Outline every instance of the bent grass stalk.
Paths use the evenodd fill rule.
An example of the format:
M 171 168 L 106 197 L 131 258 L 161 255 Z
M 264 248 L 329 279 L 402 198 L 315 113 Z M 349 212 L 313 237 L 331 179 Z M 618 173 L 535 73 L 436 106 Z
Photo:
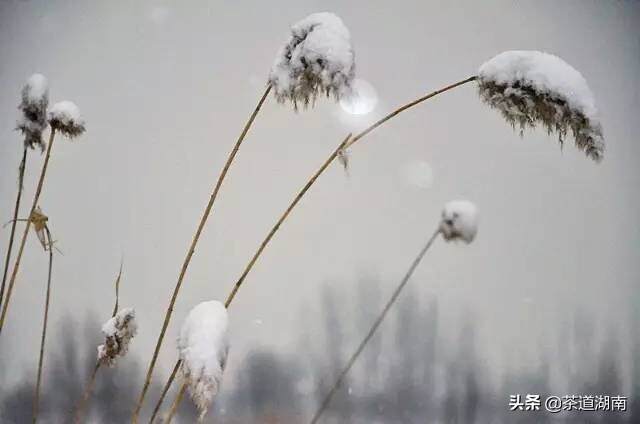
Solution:
M 4 325 L 7 312 L 19 268 L 20 263 L 24 250 L 31 225 L 31 220 L 29 219 L 26 223 L 20 244 L 18 252 L 9 283 L 5 301 L 2 307 L 2 312 L 0 316 L 0 336 Z M 37 186 L 32 205 L 28 216 L 31 217 L 37 206 L 42 190 L 50 157 L 56 131 L 53 127 L 51 127 L 49 141 L 47 146 L 46 155 Z
M 169 324 L 175 303 L 190 261 L 195 251 L 195 248 L 212 209 L 223 181 L 240 147 L 257 115 L 271 90 L 272 86 L 268 85 L 258 103 L 244 127 L 231 152 L 217 181 L 195 234 L 183 264 L 165 315 L 164 320 L 146 376 L 141 393 L 135 407 L 132 417 L 132 422 L 136 423 L 152 378 L 152 376 L 161 346 L 163 342 L 166 331 Z
M 225 307 L 229 307 L 236 295 L 240 287 L 253 267 L 257 260 L 280 227 L 300 200 L 317 179 L 337 157 L 340 153 L 392 118 L 404 111 L 440 94 L 465 84 L 476 80 L 477 76 L 472 76 L 465 79 L 449 85 L 437 90 L 399 107 L 364 130 L 352 138 L 350 133 L 345 139 L 323 164 L 320 168 L 310 179 L 304 187 L 298 194 L 265 238 L 258 249 L 245 268 L 240 277 L 235 284 L 225 303 Z M 180 362 L 179 360 L 176 366 L 179 366 Z M 166 384 L 170 385 L 171 381 Z
M 336 391 L 340 388 L 343 381 L 346 376 L 355 362 L 377 330 L 400 294 L 402 290 L 406 285 L 417 267 L 420 263 L 426 253 L 440 233 L 439 227 L 433 234 L 414 260 L 409 269 L 405 275 L 371 328 L 343 369 L 339 375 L 336 381 L 324 399 L 321 405 L 310 422 L 311 424 L 315 424 L 326 409 Z
M 86 404 L 90 398 L 98 371 L 102 364 L 100 361 L 96 361 L 96 363 L 83 392 L 83 394 L 76 410 L 74 421 L 77 424 L 81 424 L 82 417 Z M 119 301 L 119 289 L 122 273 L 123 261 L 121 260 L 119 271 L 115 283 L 115 298 L 114 307 L 112 315 L 112 319 L 116 315 Z
M 22 160 L 19 167 L 18 190 L 14 210 L 12 224 L 5 259 L 2 281 L 0 288 L 0 307 L 2 304 L 5 290 L 5 286 L 11 255 L 19 211 L 23 189 L 23 184 L 26 165 L 27 147 L 25 146 L 23 150 Z
M 48 317 L 50 301 L 51 286 L 53 259 L 53 242 L 49 228 L 45 225 L 44 229 L 46 234 L 49 253 L 49 258 L 47 284 L 45 303 L 43 323 L 39 356 L 38 364 L 37 379 L 33 408 L 33 423 L 35 424 L 37 421 L 39 409 L 40 392 L 41 386 L 44 352 L 48 322 Z

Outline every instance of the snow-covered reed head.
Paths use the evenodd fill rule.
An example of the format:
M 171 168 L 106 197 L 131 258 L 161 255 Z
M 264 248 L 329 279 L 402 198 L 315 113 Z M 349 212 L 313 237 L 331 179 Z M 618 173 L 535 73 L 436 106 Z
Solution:
M 199 304 L 190 311 L 183 324 L 178 341 L 179 354 L 182 361 L 182 371 L 188 385 L 191 396 L 200 413 L 200 421 L 204 418 L 208 409 L 219 390 L 227 358 L 229 346 L 227 335 L 228 315 L 224 304 L 218 301 L 207 301 Z
M 19 106 L 22 115 L 18 120 L 16 129 L 22 132 L 24 136 L 25 147 L 35 148 L 36 145 L 43 149 L 44 145 L 42 138 L 42 132 L 47 128 L 47 110 L 49 98 L 47 79 L 42 75 L 37 73 L 29 77 L 22 89 L 21 94 L 21 102 Z
M 521 134 L 525 128 L 542 124 L 548 131 L 557 133 L 561 144 L 570 129 L 573 134 L 576 146 L 594 160 L 598 161 L 602 159 L 604 148 L 602 129 L 597 117 L 597 111 L 593 95 L 582 75 L 575 69 L 557 56 L 537 51 L 508 51 L 495 56 L 480 67 L 478 77 L 480 96 L 486 103 L 500 111 L 504 118 L 513 126 L 519 125 Z
M 472 242 L 476 236 L 478 227 L 477 218 L 477 207 L 472 203 L 465 200 L 455 200 L 445 204 L 442 213 L 442 217 L 440 225 L 440 232 L 445 240 L 449 241 L 456 240 L 461 240 L 468 244 Z
M 105 337 L 105 343 L 98 346 L 98 354 L 97 358 L 100 363 L 110 366 L 114 366 L 118 357 L 124 357 L 128 351 L 129 345 L 132 339 L 137 333 L 137 325 L 135 317 L 135 310 L 131 308 L 124 308 L 119 311 L 103 325 L 102 330 Z
M 72 101 L 62 101 L 53 105 L 49 111 L 48 117 L 50 126 L 57 131 L 70 138 L 76 137 L 82 134 L 85 130 L 85 122 L 81 115 L 78 107 Z
M 289 99 L 297 109 L 298 102 L 307 105 L 315 100 L 318 94 L 332 95 L 337 99 L 349 94 L 355 74 L 355 58 L 350 39 L 350 34 L 341 19 L 331 12 L 313 13 L 292 26 L 290 36 L 287 42 L 280 50 L 270 72 L 269 82 L 273 87 L 277 100 L 282 103 Z

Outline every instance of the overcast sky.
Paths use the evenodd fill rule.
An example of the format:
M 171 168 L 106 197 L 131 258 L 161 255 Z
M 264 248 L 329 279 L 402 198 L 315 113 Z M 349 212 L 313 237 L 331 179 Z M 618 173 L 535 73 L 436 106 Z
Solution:
M 479 236 L 470 247 L 436 242 L 412 281 L 422 299 L 437 298 L 443 315 L 441 334 L 453 333 L 470 310 L 479 328 L 477 342 L 483 355 L 498 373 L 509 367 L 525 367 L 538 360 L 539 348 L 562 336 L 556 329 L 573 319 L 574 310 L 585 310 L 599 323 L 592 337 L 604 339 L 613 328 L 621 341 L 620 363 L 630 363 L 629 331 L 637 331 L 640 276 L 640 187 L 638 124 L 640 105 L 640 3 L 632 1 L 379 1 L 187 2 L 123 1 L 98 2 L 0 0 L 0 219 L 11 219 L 22 140 L 14 129 L 20 89 L 27 76 L 37 71 L 49 77 L 51 102 L 68 99 L 77 103 L 87 121 L 87 132 L 76 141 L 56 140 L 41 203 L 63 256 L 56 256 L 51 316 L 54 325 L 66 317 L 81 319 L 90 311 L 106 320 L 112 307 L 114 280 L 121 257 L 125 258 L 121 304 L 136 307 L 141 330 L 130 351 L 148 361 L 178 272 L 215 180 L 238 133 L 263 91 L 270 66 L 292 23 L 315 11 L 338 13 L 352 33 L 358 76 L 373 86 L 379 101 L 367 116 L 350 116 L 334 101 L 322 99 L 313 109 L 297 113 L 269 98 L 233 165 L 189 270 L 159 362 L 165 372 L 176 359 L 174 338 L 185 314 L 199 301 L 224 298 L 264 236 L 298 190 L 349 131 L 360 129 L 394 108 L 425 93 L 474 74 L 483 61 L 506 49 L 535 49 L 557 54 L 584 74 L 598 103 L 607 146 L 603 163 L 595 164 L 574 148 L 570 139 L 561 151 L 554 137 L 539 129 L 520 136 L 478 98 L 476 85 L 468 84 L 400 115 L 353 147 L 349 176 L 336 164 L 323 175 L 282 228 L 247 279 L 231 309 L 232 351 L 227 379 L 233 384 L 237 364 L 256 345 L 283 352 L 298 349 L 302 331 L 311 339 L 322 318 L 319 297 L 325 284 L 352 294 L 361 276 L 374 276 L 383 283 L 382 294 L 389 294 L 435 226 L 444 202 L 461 196 L 477 203 L 481 216 Z M 3 382 L 13 381 L 36 366 L 47 260 L 32 234 L 26 250 L 0 351 L 8 365 Z M 28 158 L 23 215 L 30 203 L 43 156 L 33 151 Z M 9 229 L 2 230 L 2 258 Z

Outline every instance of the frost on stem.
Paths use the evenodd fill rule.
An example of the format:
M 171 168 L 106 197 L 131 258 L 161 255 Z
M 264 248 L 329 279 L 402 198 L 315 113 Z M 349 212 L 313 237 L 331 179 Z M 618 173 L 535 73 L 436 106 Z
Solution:
M 316 99 L 319 94 L 332 95 L 337 100 L 350 93 L 355 73 L 354 52 L 351 45 L 350 34 L 341 19 L 332 13 L 324 12 L 312 14 L 292 26 L 289 40 L 280 50 L 270 72 L 269 83 L 273 86 L 276 98 L 282 103 L 289 99 L 296 109 L 300 102 L 306 107 Z
M 442 213 L 442 217 L 440 225 L 440 231 L 443 237 L 446 241 L 461 240 L 468 244 L 473 241 L 477 233 L 477 207 L 472 203 L 465 200 L 455 200 L 445 204 Z
M 178 341 L 179 356 L 182 361 L 182 370 L 192 398 L 200 413 L 200 421 L 204 418 L 208 409 L 219 390 L 220 385 L 227 358 L 229 346 L 227 335 L 228 319 L 227 310 L 220 301 L 207 301 L 197 305 L 189 312 L 181 329 Z
M 525 127 L 534 127 L 538 124 L 543 125 L 549 133 L 556 132 L 561 146 L 567 134 L 571 129 L 577 147 L 593 160 L 598 161 L 602 159 L 604 148 L 604 142 L 593 95 L 582 75 L 575 69 L 558 57 L 550 54 L 536 51 L 508 51 L 495 56 L 480 67 L 478 77 L 480 97 L 490 106 L 500 111 L 504 118 L 515 128 L 516 124 L 520 127 L 521 136 Z
M 128 351 L 130 342 L 137 333 L 137 324 L 135 318 L 135 310 L 131 308 L 123 308 L 114 316 L 104 323 L 102 330 L 105 337 L 105 343 L 98 346 L 98 352 L 97 359 L 99 363 L 113 367 L 116 363 L 117 357 L 124 357 Z
M 22 132 L 24 136 L 25 147 L 34 148 L 38 146 L 44 151 L 44 143 L 42 139 L 42 132 L 47 128 L 47 110 L 49 97 L 47 80 L 43 75 L 35 73 L 26 82 L 21 91 L 21 102 L 18 109 L 23 113 L 17 122 L 16 129 Z
M 78 107 L 73 102 L 67 101 L 62 101 L 53 105 L 49 111 L 48 117 L 50 126 L 67 137 L 72 138 L 79 136 L 85 131 L 85 122 L 81 115 Z

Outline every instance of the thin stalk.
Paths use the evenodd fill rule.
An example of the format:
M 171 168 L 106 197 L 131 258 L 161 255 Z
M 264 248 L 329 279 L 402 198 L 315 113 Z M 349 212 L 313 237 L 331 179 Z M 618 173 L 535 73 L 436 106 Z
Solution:
M 399 296 L 402 290 L 408 282 L 413 273 L 436 238 L 440 233 L 439 228 L 433 234 L 414 260 L 409 269 L 369 331 L 345 366 L 331 389 L 324 399 L 320 407 L 315 414 L 310 423 L 315 424 L 329 404 L 333 396 L 342 383 L 351 368 L 384 319 L 394 303 Z
M 117 313 L 119 304 L 119 289 L 121 278 L 123 265 L 123 261 L 121 260 L 119 271 L 118 275 L 115 282 L 115 299 L 114 308 L 112 314 L 112 318 L 113 316 L 114 318 Z
M 217 181 L 193 239 L 181 269 L 180 274 L 165 314 L 164 320 L 146 376 L 144 384 L 132 416 L 132 422 L 137 423 L 139 414 L 151 381 L 153 372 L 157 359 L 167 328 L 169 324 L 175 303 L 190 261 L 202 231 L 211 212 L 215 201 L 223 181 L 244 139 L 268 95 L 271 90 L 272 86 L 268 85 L 258 103 L 244 127 L 231 152 Z
M 19 209 L 23 190 L 23 183 L 26 165 L 27 147 L 25 146 L 23 150 L 22 160 L 19 167 L 18 190 L 15 204 L 11 229 L 5 259 L 2 281 L 0 288 L 0 305 L 2 305 L 5 290 L 5 286 L 11 255 L 15 233 L 16 227 L 18 220 Z
M 35 424 L 37 421 L 39 409 L 40 391 L 41 387 L 43 363 L 47 327 L 48 325 L 48 317 L 50 301 L 51 286 L 53 259 L 53 243 L 49 229 L 45 224 L 45 231 L 47 236 L 47 240 L 49 255 L 49 259 L 47 285 L 45 303 L 43 323 L 39 356 L 36 388 L 33 406 L 33 423 Z
M 316 172 L 311 177 L 305 185 L 296 196 L 292 202 L 278 220 L 267 235 L 254 255 L 246 266 L 243 272 L 225 301 L 225 307 L 229 307 L 241 285 L 270 241 L 294 208 L 319 177 L 337 157 L 340 151 L 344 149 L 352 134 L 349 134 L 333 152 Z
M 161 406 L 166 395 L 169 390 L 182 363 L 179 359 L 176 363 L 170 376 L 164 387 L 160 397 L 154 409 L 151 417 L 148 424 L 153 424 L 154 420 L 159 412 Z
M 173 418 L 177 412 L 179 404 L 180 404 L 184 396 L 185 392 L 187 388 L 187 384 L 188 383 L 184 382 L 181 387 L 174 401 L 166 418 L 164 422 L 167 424 L 170 424 Z
M 0 316 L 0 334 L 1 334 L 4 324 L 14 286 L 19 268 L 20 263 L 31 225 L 31 221 L 30 218 L 27 222 L 23 233 L 18 252 L 9 283 L 5 301 L 2 307 L 2 312 Z M 52 149 L 55 135 L 55 129 L 51 127 L 50 135 L 45 158 L 31 208 L 28 216 L 31 217 L 37 206 L 41 194 Z
M 465 79 L 442 88 L 428 94 L 410 102 L 396 109 L 367 128 L 352 138 L 350 142 L 344 148 L 348 148 L 372 131 L 387 121 L 404 111 L 433 97 L 450 90 L 465 84 L 476 80 L 478 76 L 472 76 Z
M 86 385 L 80 402 L 77 407 L 75 416 L 74 421 L 76 424 L 80 424 L 82 421 L 82 416 L 86 405 L 90 397 L 96 378 L 97 373 L 101 365 L 101 362 L 97 361 Z
M 346 149 L 378 127 L 402 112 L 435 96 L 472 81 L 477 80 L 475 75 L 437 90 L 404 105 L 396 109 L 352 138 L 349 135 L 340 145 L 337 150 L 333 152 L 317 172 L 311 178 L 306 185 L 296 197 L 263 241 L 259 248 L 247 265 L 245 269 L 233 288 L 225 303 L 225 307 L 229 307 L 242 283 L 267 245 L 291 211 L 310 187 L 338 155 L 338 154 Z

